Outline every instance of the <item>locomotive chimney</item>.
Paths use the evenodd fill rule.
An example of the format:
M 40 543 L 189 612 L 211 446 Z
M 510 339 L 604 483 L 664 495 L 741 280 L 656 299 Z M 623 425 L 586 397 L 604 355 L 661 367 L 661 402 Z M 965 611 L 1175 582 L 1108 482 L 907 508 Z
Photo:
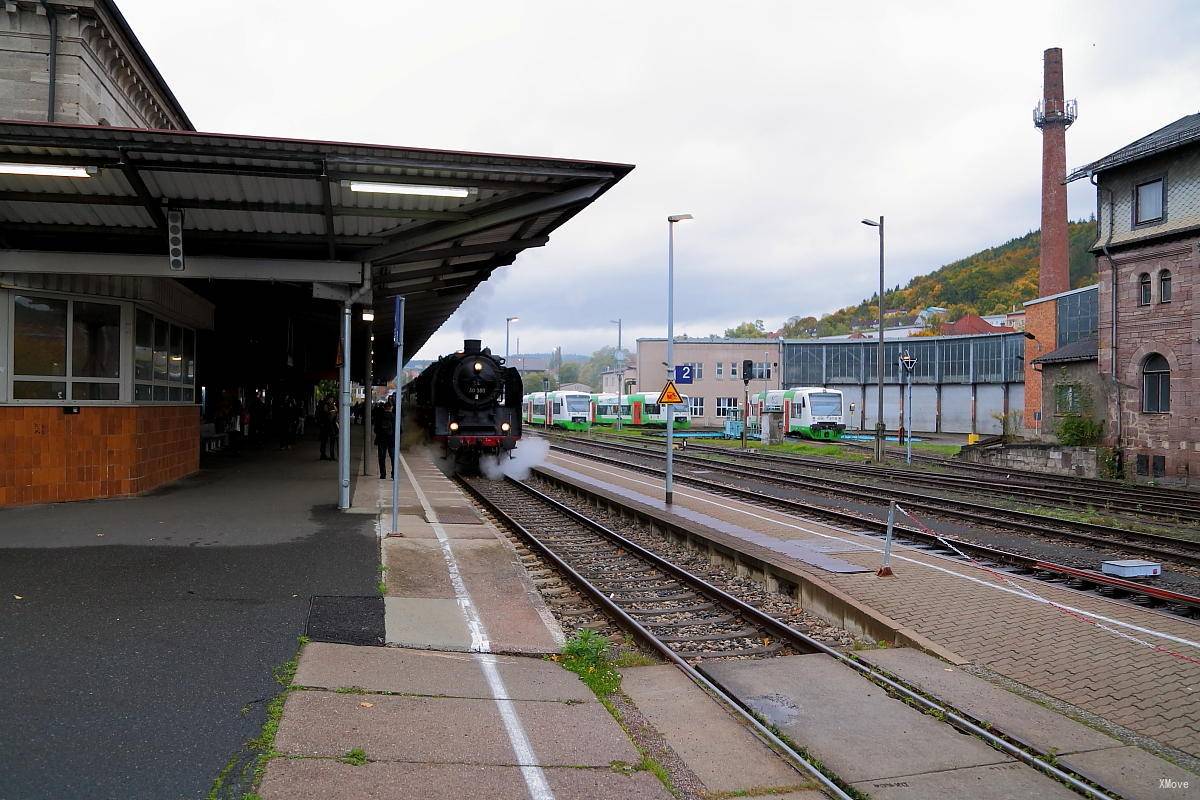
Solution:
M 464 342 L 464 347 L 463 352 L 467 354 L 476 354 L 481 352 L 482 344 L 480 339 L 466 339 Z
M 1043 98 L 1034 111 L 1034 123 L 1043 133 L 1041 237 L 1040 243 L 1039 296 L 1049 296 L 1070 289 L 1067 216 L 1065 132 L 1076 118 L 1077 102 L 1064 100 L 1062 53 L 1061 48 L 1050 48 L 1044 51 L 1044 87 Z

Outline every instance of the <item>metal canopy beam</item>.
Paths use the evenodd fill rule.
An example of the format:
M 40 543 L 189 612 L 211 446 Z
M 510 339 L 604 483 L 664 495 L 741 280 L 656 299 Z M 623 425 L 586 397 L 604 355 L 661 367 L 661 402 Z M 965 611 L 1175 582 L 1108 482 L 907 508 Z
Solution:
M 0 252 L 0 271 L 40 273 L 187 278 L 200 278 L 340 283 L 360 285 L 363 279 L 363 268 L 359 262 L 275 259 L 188 257 L 185 272 L 170 271 L 167 256 L 5 250 Z
M 386 266 L 390 267 L 402 264 L 453 258 L 472 255 L 506 252 L 544 246 L 549 240 L 548 235 L 529 239 L 517 239 L 494 243 L 450 247 L 436 250 L 422 250 L 387 259 Z M 387 269 L 384 274 L 393 275 L 406 275 L 403 271 Z
M 145 184 L 136 167 L 127 163 L 121 165 L 121 170 L 130 186 L 134 191 L 158 230 L 165 231 L 167 227 L 166 217 L 162 208 L 162 202 L 154 198 Z M 164 252 L 166 248 L 166 242 L 164 241 Z
M 491 212 L 485 212 L 469 220 L 449 225 L 432 227 L 415 232 L 412 236 L 395 240 L 371 249 L 364 254 L 363 260 L 376 262 L 424 247 L 471 235 L 549 212 L 589 202 L 607 186 L 603 182 L 590 182 L 554 195 L 534 199 Z

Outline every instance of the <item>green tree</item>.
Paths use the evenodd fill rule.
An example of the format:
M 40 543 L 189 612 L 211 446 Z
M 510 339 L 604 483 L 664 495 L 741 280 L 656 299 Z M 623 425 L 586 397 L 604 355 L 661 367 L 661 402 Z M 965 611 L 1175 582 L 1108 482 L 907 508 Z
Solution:
M 724 336 L 727 338 L 767 338 L 763 320 L 760 319 L 753 322 L 744 322 L 734 328 L 726 329 Z
M 799 317 L 793 316 L 784 324 L 781 330 L 781 335 L 786 338 L 810 338 L 816 335 L 819 322 L 817 318 L 812 316 Z
M 615 369 L 616 363 L 616 347 L 606 346 L 594 352 L 588 361 L 583 365 L 578 374 L 578 381 L 586 384 L 597 390 L 601 387 L 602 381 L 600 375 L 607 369 Z
M 579 382 L 581 369 L 579 364 L 575 362 L 565 362 L 560 367 L 558 371 L 558 376 L 560 383 L 565 384 Z
M 528 374 L 522 376 L 523 387 L 523 394 L 527 394 L 535 392 L 542 391 L 544 387 L 543 380 L 548 378 L 549 384 L 548 389 L 552 391 L 558 388 L 559 382 L 553 373 L 545 372 L 536 372 Z

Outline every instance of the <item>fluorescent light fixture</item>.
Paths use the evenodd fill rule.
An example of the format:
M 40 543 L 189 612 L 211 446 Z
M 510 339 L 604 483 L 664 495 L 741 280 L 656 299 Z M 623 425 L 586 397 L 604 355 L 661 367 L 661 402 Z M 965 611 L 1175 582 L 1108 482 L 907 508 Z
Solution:
M 0 163 L 0 174 L 24 175 L 54 177 L 87 178 L 96 173 L 96 168 L 91 167 L 44 164 Z
M 471 194 L 472 190 L 467 187 L 439 186 L 373 182 L 351 180 L 343 182 L 353 191 L 358 192 L 392 194 L 440 197 L 465 198 Z
M 362 314 L 362 320 L 365 322 L 370 322 L 374 321 L 375 317 L 374 313 L 372 309 L 363 309 Z

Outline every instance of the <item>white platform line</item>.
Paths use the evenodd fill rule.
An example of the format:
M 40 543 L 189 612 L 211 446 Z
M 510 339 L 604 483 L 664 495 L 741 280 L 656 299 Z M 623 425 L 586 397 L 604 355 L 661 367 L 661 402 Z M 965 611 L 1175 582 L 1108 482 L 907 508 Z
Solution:
M 448 536 L 404 457 L 400 455 L 399 459 L 438 540 L 450 575 L 451 583 L 471 636 L 471 648 L 488 684 L 524 778 L 530 798 L 534 800 L 554 800 L 554 796 L 513 703 L 510 698 L 493 656 L 487 652 L 490 646 L 485 627 L 471 599 L 451 548 Z
M 674 495 L 692 499 L 731 511 L 824 538 L 863 547 L 875 552 L 882 552 L 882 548 L 860 541 L 817 531 L 805 526 L 738 508 L 700 496 L 683 492 L 676 489 Z M 1015 596 L 1025 601 L 1048 605 L 1044 599 L 1033 597 L 1019 590 L 958 572 L 941 566 L 893 552 L 892 558 L 944 573 L 948 575 Z M 1062 608 L 1091 618 L 1179 644 L 1200 649 L 1200 643 L 1168 633 L 1111 618 L 1100 614 L 1064 604 L 1057 604 Z M 558 455 L 554 457 L 573 467 L 581 467 L 597 473 L 654 488 L 662 488 L 657 484 L 568 459 Z

